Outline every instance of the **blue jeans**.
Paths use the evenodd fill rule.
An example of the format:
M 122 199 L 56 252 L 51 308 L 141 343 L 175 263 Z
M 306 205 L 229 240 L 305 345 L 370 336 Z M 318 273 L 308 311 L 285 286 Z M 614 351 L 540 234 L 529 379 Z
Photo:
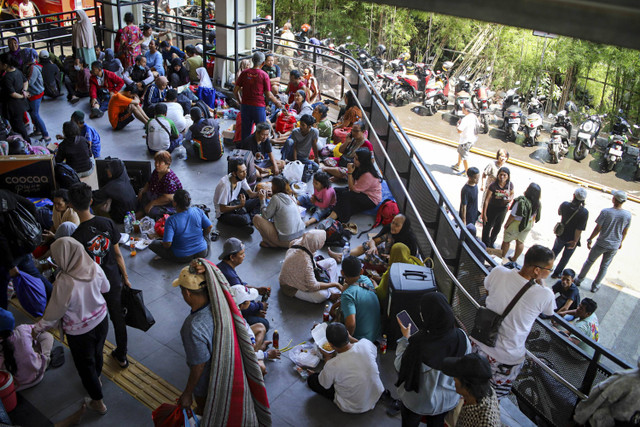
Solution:
M 31 254 L 29 253 L 14 258 L 14 264 L 19 270 L 32 276 L 41 279 L 44 285 L 47 297 L 47 301 L 50 298 L 52 290 L 52 285 L 38 270 L 35 265 Z M 8 308 L 7 287 L 10 279 L 9 272 L 5 267 L 0 266 L 0 307 L 4 309 Z
M 289 138 L 288 138 L 281 149 L 281 152 L 282 160 L 288 160 L 292 161 L 293 159 L 293 149 L 294 143 L 293 139 Z
M 246 138 L 252 134 L 252 126 L 255 124 L 261 123 L 266 121 L 266 107 L 259 107 L 246 105 L 242 104 L 240 109 L 241 113 L 241 127 L 242 139 Z
M 322 221 L 325 218 L 331 213 L 331 208 L 326 208 L 322 209 L 311 203 L 311 196 L 307 194 L 304 194 L 298 197 L 299 204 L 308 210 L 312 209 L 316 209 L 311 215 L 318 222 Z
M 30 114 L 33 121 L 35 130 L 39 130 L 44 138 L 50 137 L 49 136 L 46 126 L 39 114 L 39 110 L 42 98 L 37 99 L 28 101 L 31 109 Z
M 562 256 L 555 269 L 553 273 L 554 276 L 561 276 L 565 268 L 576 249 L 576 246 L 572 249 L 567 248 L 569 243 L 556 237 L 552 250 L 557 260 L 557 258 L 561 251 L 563 251 Z
M 606 249 L 596 244 L 592 247 L 584 264 L 578 276 L 578 282 L 581 282 L 586 276 L 594 262 L 602 255 L 602 258 L 599 270 L 595 278 L 592 283 L 592 288 L 599 287 L 606 274 L 609 266 L 618 249 Z

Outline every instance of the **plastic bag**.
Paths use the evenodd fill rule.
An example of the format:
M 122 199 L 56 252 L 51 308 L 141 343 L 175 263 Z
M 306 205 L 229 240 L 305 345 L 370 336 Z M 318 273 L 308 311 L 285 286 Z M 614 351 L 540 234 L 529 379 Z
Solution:
M 199 419 L 193 414 L 191 410 L 182 409 L 179 405 L 165 403 L 156 408 L 152 413 L 152 417 L 155 427 L 198 427 L 200 424 Z
M 121 296 L 122 307 L 124 312 L 126 325 L 132 327 L 145 331 L 155 324 L 155 319 L 151 313 L 144 304 L 142 292 L 141 290 L 133 289 L 127 286 L 123 286 Z
M 283 177 L 289 181 L 290 184 L 297 181 L 301 181 L 304 171 L 304 165 L 301 161 L 297 160 L 287 164 L 284 169 L 282 173 Z
M 155 221 L 151 218 L 147 216 L 146 216 L 140 220 L 140 232 L 144 234 L 152 234 L 154 231 Z
M 157 235 L 161 238 L 164 236 L 164 230 L 166 221 L 169 217 L 169 214 L 165 214 L 155 222 L 154 229 Z
M 20 271 L 18 275 L 13 280 L 13 285 L 19 301 L 23 308 L 31 315 L 35 317 L 41 317 L 44 313 L 47 301 L 45 287 L 41 279 L 30 275 L 24 272 Z

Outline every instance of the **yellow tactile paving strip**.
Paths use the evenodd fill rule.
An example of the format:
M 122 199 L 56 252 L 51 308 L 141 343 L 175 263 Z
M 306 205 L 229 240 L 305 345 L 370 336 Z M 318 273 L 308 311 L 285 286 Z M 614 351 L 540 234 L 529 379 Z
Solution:
M 117 361 L 109 355 L 115 348 L 114 344 L 106 340 L 103 352 L 104 363 L 102 372 L 104 376 L 112 381 L 130 395 L 150 409 L 154 410 L 162 404 L 175 402 L 182 392 L 173 386 L 133 358 L 128 357 L 129 363 L 129 367 L 125 369 L 120 368 Z M 15 298 L 11 300 L 11 304 L 35 322 L 36 319 L 24 310 Z M 58 330 L 49 331 L 60 341 Z M 65 339 L 62 343 L 68 347 Z

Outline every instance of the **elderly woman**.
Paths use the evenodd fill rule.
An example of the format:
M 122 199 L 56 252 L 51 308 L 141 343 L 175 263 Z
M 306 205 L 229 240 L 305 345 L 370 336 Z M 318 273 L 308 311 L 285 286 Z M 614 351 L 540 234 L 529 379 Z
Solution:
M 285 295 L 297 298 L 307 302 L 320 303 L 325 301 L 335 295 L 332 299 L 336 300 L 343 287 L 338 283 L 338 270 L 336 262 L 330 257 L 317 262 L 313 258 L 316 251 L 324 245 L 326 238 L 325 230 L 312 230 L 302 235 L 300 239 L 294 240 L 290 248 L 286 253 L 279 278 L 280 287 Z M 317 267 L 328 271 L 331 282 L 327 283 L 318 281 L 314 272 Z
M 365 137 L 366 126 L 364 121 L 358 121 L 352 125 L 350 134 L 347 135 L 345 142 L 339 145 L 338 150 L 341 157 L 332 157 L 325 159 L 322 168 L 325 172 L 339 179 L 347 179 L 347 165 L 354 161 L 356 151 L 362 148 L 366 148 L 369 152 L 373 151 L 372 145 Z
M 313 111 L 312 116 L 316 119 L 316 123 L 315 127 L 319 130 L 319 136 L 322 138 L 330 138 L 332 133 L 332 124 L 328 116 L 328 107 L 323 104 L 318 104 Z
M 75 170 L 79 177 L 85 177 L 90 175 L 93 171 L 94 167 L 90 143 L 86 138 L 80 135 L 80 130 L 76 123 L 72 121 L 68 121 L 63 124 L 63 139 L 60 143 L 54 159 L 59 163 L 65 161 L 69 166 Z
M 77 20 L 73 25 L 72 36 L 72 45 L 76 53 L 76 57 L 81 59 L 87 64 L 91 64 L 98 59 L 96 57 L 95 47 L 97 44 L 97 40 L 93 25 L 86 13 L 83 9 L 76 10 Z
M 104 415 L 107 411 L 103 398 L 102 386 L 100 379 L 103 363 L 103 350 L 108 330 L 107 307 L 103 294 L 109 291 L 110 285 L 102 269 L 88 254 L 78 241 L 70 237 L 62 237 L 54 242 L 51 247 L 52 256 L 60 270 L 53 291 L 42 318 L 34 326 L 32 335 L 37 336 L 43 332 L 61 325 L 65 333 L 74 363 L 85 389 L 90 396 L 84 399 L 88 408 Z
M 305 225 L 303 221 L 296 201 L 290 194 L 290 190 L 287 181 L 282 177 L 278 176 L 273 178 L 272 183 L 272 196 L 268 206 L 266 203 L 267 194 L 265 189 L 259 190 L 259 197 L 261 204 L 261 214 L 253 216 L 253 223 L 255 227 L 260 233 L 262 237 L 261 247 L 279 247 L 288 248 L 291 241 L 300 237 L 304 231 Z
M 365 148 L 361 148 L 356 151 L 354 162 L 347 165 L 348 188 L 336 188 L 337 202 L 333 210 L 330 215 L 330 217 L 344 223 L 348 222 L 352 215 L 364 211 L 374 208 L 381 202 L 382 198 L 381 179 L 375 167 L 369 150 Z
M 116 45 L 115 49 L 118 56 L 121 60 L 125 70 L 134 65 L 136 57 L 141 54 L 140 44 L 143 37 L 142 33 L 139 27 L 134 24 L 134 18 L 133 13 L 128 12 L 124 14 L 124 19 L 126 26 L 118 31 L 116 41 Z
M 412 336 L 409 325 L 404 325 L 398 320 L 402 334 L 398 342 L 394 364 L 398 372 L 397 391 L 401 405 L 402 425 L 418 427 L 423 417 L 428 427 L 443 427 L 445 415 L 458 405 L 459 399 L 453 378 L 442 372 L 444 359 L 450 357 L 461 357 L 471 352 L 471 345 L 465 333 L 456 327 L 454 314 L 445 296 L 438 292 L 424 294 L 420 302 L 420 319 L 411 319 L 421 327 Z
M 176 174 L 170 168 L 172 160 L 170 152 L 165 151 L 159 151 L 154 156 L 155 168 L 151 175 L 150 180 L 139 192 L 138 197 L 139 210 L 137 216 L 140 218 L 146 214 L 155 219 L 166 213 L 174 213 L 175 209 L 173 206 L 173 196 L 177 190 L 182 189 L 182 185 Z
M 173 199 L 173 205 L 177 212 L 166 221 L 164 235 L 162 240 L 154 240 L 149 248 L 160 258 L 184 264 L 195 258 L 206 258 L 209 252 L 208 237 L 213 225 L 204 212 L 196 207 L 190 207 L 191 201 L 190 195 L 186 190 L 180 189 L 175 192 Z

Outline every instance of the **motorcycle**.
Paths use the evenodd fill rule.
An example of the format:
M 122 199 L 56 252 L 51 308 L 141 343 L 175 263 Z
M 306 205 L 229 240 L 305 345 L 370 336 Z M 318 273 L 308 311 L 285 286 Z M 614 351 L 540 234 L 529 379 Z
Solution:
M 434 114 L 438 110 L 446 108 L 448 101 L 448 93 L 449 91 L 448 78 L 438 71 L 435 78 L 430 80 L 426 87 L 424 105 L 427 110 L 427 114 L 430 116 Z
M 520 81 L 516 81 L 516 87 L 508 90 L 503 101 L 502 109 L 503 117 L 503 123 L 502 128 L 506 135 L 506 140 L 515 141 L 522 121 L 522 110 L 519 105 L 520 103 L 520 97 L 517 91 Z
M 594 147 L 602 125 L 602 121 L 606 116 L 606 114 L 602 115 L 597 115 L 585 115 L 585 119 L 579 126 L 576 138 L 574 154 L 574 160 L 579 161 L 583 160 L 586 156 L 587 152 L 591 151 Z
M 571 124 L 570 119 L 567 114 L 566 110 L 562 110 L 555 116 L 551 115 L 547 116 L 551 119 L 555 117 L 555 122 L 552 128 L 550 138 L 547 144 L 547 151 L 548 151 L 551 163 L 557 163 L 565 157 L 569 150 Z
M 464 115 L 462 108 L 465 101 L 469 101 L 471 98 L 470 93 L 471 87 L 470 83 L 466 80 L 466 76 L 461 76 L 458 80 L 455 87 L 456 95 L 454 106 L 454 108 L 452 111 L 452 115 L 459 117 L 463 117 Z
M 540 133 L 543 122 L 541 114 L 542 114 L 542 105 L 538 99 L 534 97 L 529 101 L 527 115 L 524 122 L 524 132 L 525 138 L 522 146 L 528 146 L 530 147 L 536 145 L 536 140 Z
M 474 106 L 477 110 L 479 114 L 482 125 L 481 133 L 487 134 L 489 130 L 489 121 L 488 117 L 490 112 L 489 109 L 489 99 L 488 90 L 484 83 L 484 78 L 477 78 L 473 85 L 473 92 L 471 100 Z
M 622 159 L 625 148 L 628 141 L 627 133 L 630 133 L 631 126 L 629 124 L 623 117 L 619 115 L 614 123 L 607 146 L 604 153 L 602 165 L 602 170 L 605 172 L 609 172 L 615 169 L 615 167 Z

